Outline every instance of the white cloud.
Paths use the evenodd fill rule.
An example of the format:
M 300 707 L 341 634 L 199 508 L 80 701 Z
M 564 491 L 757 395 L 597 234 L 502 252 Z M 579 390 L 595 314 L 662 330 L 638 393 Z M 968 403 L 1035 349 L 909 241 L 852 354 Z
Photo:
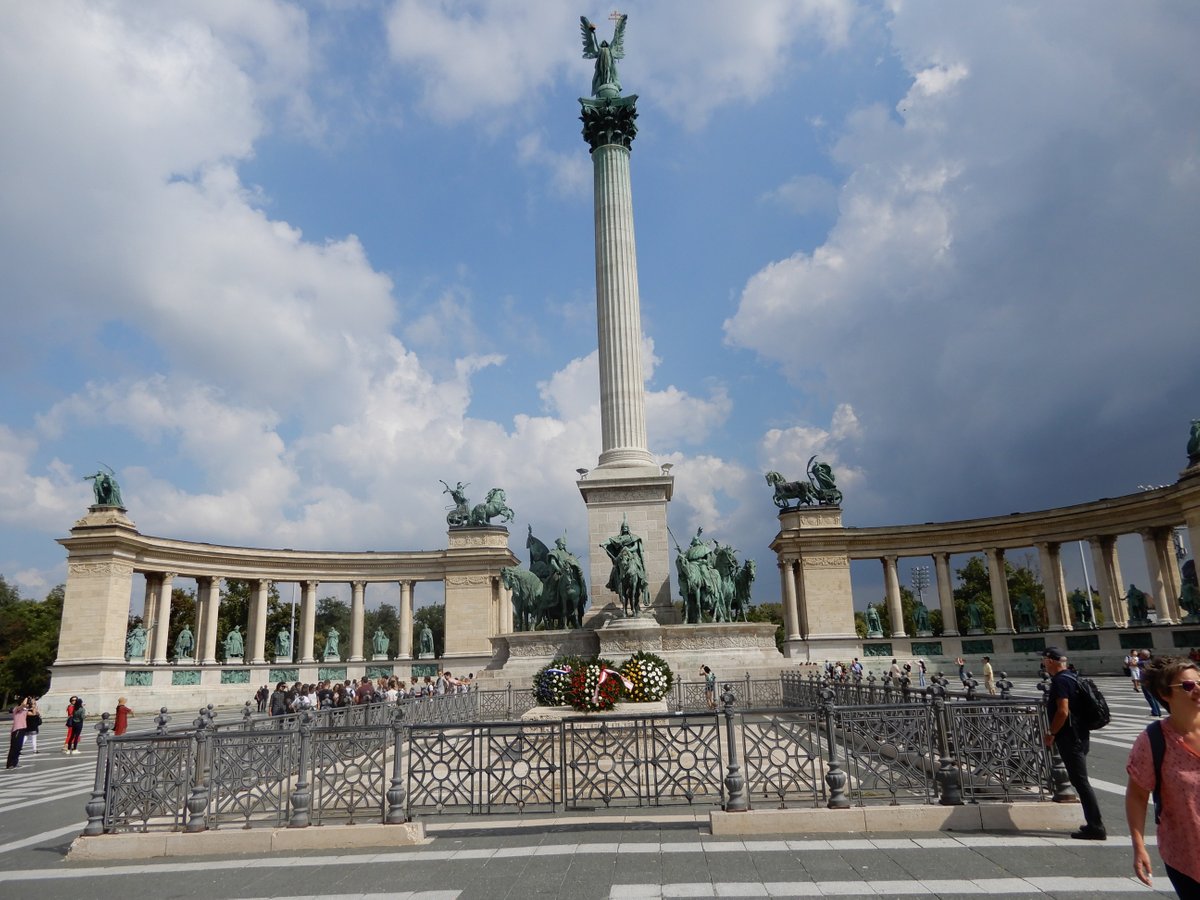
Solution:
M 641 93 L 682 121 L 699 127 L 713 110 L 733 101 L 757 99 L 769 91 L 775 79 L 785 76 L 794 44 L 813 32 L 827 45 L 840 46 L 847 38 L 854 16 L 854 5 L 846 0 L 766 0 L 734 9 L 718 0 L 636 3 L 621 10 L 630 15 L 625 38 L 626 59 L 618 65 L 625 93 Z M 561 3 L 516 0 L 435 5 L 411 0 L 398 0 L 386 19 L 392 58 L 419 78 L 426 106 L 434 116 L 454 121 L 477 115 L 487 121 L 522 105 L 538 90 L 563 77 L 585 95 L 590 87 L 591 63 L 582 58 L 578 16 Z M 611 34 L 611 23 L 595 20 L 603 40 Z
M 1177 235 L 1200 232 L 1200 193 L 1195 182 L 1173 180 L 1197 155 L 1193 123 L 1200 79 L 1186 46 L 1200 34 L 1199 17 L 1158 5 L 1098 16 L 1084 5 L 931 8 L 897 3 L 890 24 L 896 51 L 913 81 L 893 113 L 879 104 L 848 115 L 832 157 L 849 172 L 840 195 L 838 219 L 823 243 L 765 266 L 746 282 L 737 313 L 725 324 L 728 340 L 776 362 L 794 381 L 850 404 L 870 425 L 873 441 L 858 458 L 890 495 L 888 507 L 871 510 L 896 521 L 963 514 L 967 498 L 980 512 L 1085 500 L 1099 492 L 1124 492 L 1116 467 L 1131 456 L 1124 437 L 1130 424 L 1169 436 L 1200 375 L 1179 323 L 1192 319 L 1199 264 Z M 1072 432 L 1087 435 L 1087 454 L 1068 464 L 1075 447 L 1032 438 Z M 807 353 L 796 353 L 796 334 L 804 334 Z M 1134 354 L 1133 367 L 1115 362 Z

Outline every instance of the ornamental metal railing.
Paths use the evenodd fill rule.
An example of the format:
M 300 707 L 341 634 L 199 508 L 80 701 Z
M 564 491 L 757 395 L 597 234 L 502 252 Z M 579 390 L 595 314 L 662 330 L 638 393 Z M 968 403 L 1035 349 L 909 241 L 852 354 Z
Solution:
M 1040 742 L 1046 726 L 1043 704 L 1026 698 L 951 698 L 941 680 L 903 702 L 841 704 L 836 685 L 787 674 L 777 682 L 777 704 L 756 709 L 738 701 L 737 688 L 757 681 L 724 685 L 717 709 L 654 714 L 570 716 L 553 721 L 519 719 L 533 701 L 525 690 L 478 691 L 279 717 L 243 716 L 243 720 L 220 729 L 211 710 L 202 710 L 189 731 L 169 730 L 164 712 L 155 732 L 114 736 L 102 716 L 95 788 L 89 802 L 86 834 L 365 822 L 398 823 L 414 816 L 446 814 L 478 815 L 680 805 L 728 809 L 827 807 L 1067 799 L 1071 793 L 1061 764 Z

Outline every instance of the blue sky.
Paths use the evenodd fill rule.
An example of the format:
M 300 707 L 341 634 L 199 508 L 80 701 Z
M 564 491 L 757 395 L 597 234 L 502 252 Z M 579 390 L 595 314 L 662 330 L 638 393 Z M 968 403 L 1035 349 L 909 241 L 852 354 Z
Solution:
M 91 500 L 85 476 L 104 462 L 116 468 L 131 516 L 144 533 L 221 543 L 336 549 L 426 549 L 445 545 L 441 479 L 505 488 L 516 514 L 514 550 L 528 523 L 546 540 L 564 530 L 582 553 L 587 519 L 573 480 L 599 454 L 590 167 L 576 100 L 590 89 L 591 63 L 580 58 L 579 14 L 608 27 L 607 11 L 536 2 L 58 2 L 7 5 L 0 14 L 0 190 L 0 295 L 8 337 L 0 366 L 0 572 L 35 597 L 66 577 L 61 537 Z M 1176 3 L 878 3 L 762 1 L 735 13 L 719 2 L 630 2 L 622 85 L 641 99 L 632 163 L 652 452 L 676 468 L 670 526 L 684 544 L 697 525 L 760 562 L 759 601 L 779 596 L 768 544 L 777 527 L 763 471 L 799 476 L 813 452 L 833 463 L 844 489 L 847 524 L 872 525 L 972 517 L 1082 502 L 1176 479 L 1196 402 L 1200 210 L 1200 6 Z M 878 567 L 855 568 L 858 605 L 880 593 Z M 1126 574 L 1145 564 L 1121 546 Z

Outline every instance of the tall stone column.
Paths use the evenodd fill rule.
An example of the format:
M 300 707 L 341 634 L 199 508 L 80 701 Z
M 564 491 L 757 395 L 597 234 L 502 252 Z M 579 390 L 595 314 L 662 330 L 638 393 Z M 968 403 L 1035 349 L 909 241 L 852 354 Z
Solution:
M 673 478 L 656 464 L 647 444 L 639 293 L 630 168 L 630 149 L 636 133 L 636 96 L 581 99 L 583 135 L 590 148 L 593 164 L 596 298 L 601 424 L 601 450 L 597 467 L 576 482 L 588 508 L 590 573 L 592 606 L 587 618 L 621 609 L 617 595 L 607 587 L 612 562 L 599 546 L 627 523 L 631 532 L 642 538 L 649 594 L 654 617 L 665 624 L 680 620 L 671 600 L 666 507 L 673 493 Z
M 1124 595 L 1122 577 L 1117 550 L 1117 537 L 1112 535 L 1093 537 L 1090 542 L 1092 550 L 1094 566 L 1100 584 L 1102 600 L 1106 617 L 1105 627 L 1124 627 L 1127 623 L 1127 608 L 1122 599 Z
M 1164 608 L 1173 623 L 1179 623 L 1182 617 L 1178 602 L 1182 588 L 1181 574 L 1178 561 L 1175 556 L 1171 528 L 1160 530 L 1156 535 L 1155 546 L 1159 557 L 1166 602 Z
M 147 659 L 152 659 L 154 627 L 157 610 L 157 588 L 160 583 L 160 576 L 155 573 L 145 573 L 144 577 L 145 581 L 142 620 L 142 624 L 147 636 Z
M 302 582 L 301 621 L 301 630 L 299 654 L 292 657 L 302 663 L 315 663 L 314 649 L 315 631 L 315 620 L 317 600 L 317 592 L 318 580 L 307 580 Z M 293 648 L 294 653 L 297 648 Z
M 1163 539 L 1162 532 L 1157 529 L 1140 532 L 1142 539 L 1145 558 L 1150 585 L 1148 593 L 1153 598 L 1157 622 L 1161 624 L 1171 624 L 1174 620 L 1171 613 L 1172 606 L 1167 593 L 1167 581 L 1164 571 L 1164 554 L 1162 545 L 1166 543 Z
M 992 596 L 997 633 L 1014 633 L 1012 610 L 1008 589 L 1004 550 L 1000 548 L 990 548 L 985 551 L 989 576 L 990 591 Z
M 413 583 L 409 581 L 400 581 L 400 603 L 398 645 L 396 659 L 401 660 L 411 660 L 413 656 L 412 648 L 413 628 Z
M 882 559 L 886 592 L 889 614 L 891 621 L 891 637 L 896 638 L 906 637 L 903 618 L 900 586 L 898 578 L 897 564 L 898 560 L 896 556 L 887 556 Z
M 355 662 L 363 661 L 365 605 L 365 581 L 353 581 L 352 586 L 351 632 L 351 653 L 349 661 Z
M 170 627 L 170 612 L 174 573 L 167 572 L 160 576 L 157 601 L 159 606 L 156 615 L 156 630 L 154 634 L 152 662 L 157 665 L 164 665 L 168 663 L 168 639 Z
M 216 650 L 220 597 L 220 577 L 198 578 L 197 593 L 204 595 L 204 618 L 202 635 L 197 635 L 197 643 L 202 649 L 198 661 L 205 665 L 213 665 L 217 663 Z
M 254 597 L 252 621 L 250 623 L 246 657 L 252 665 L 265 663 L 264 649 L 266 644 L 266 637 L 269 601 L 269 590 L 270 582 L 266 579 L 259 579 L 253 583 Z
M 940 607 L 942 614 L 944 636 L 955 636 L 959 634 L 954 604 L 952 582 L 949 567 L 950 553 L 934 553 L 933 557 L 935 565 L 935 574 Z
M 778 563 L 781 579 L 781 594 L 785 631 L 785 641 L 801 641 L 802 637 L 797 599 L 795 570 L 796 560 L 786 557 L 782 562 Z
M 1071 621 L 1066 597 L 1064 581 L 1061 565 L 1061 544 L 1043 542 L 1036 544 L 1041 571 L 1041 579 L 1044 589 L 1049 631 L 1058 631 L 1071 630 Z

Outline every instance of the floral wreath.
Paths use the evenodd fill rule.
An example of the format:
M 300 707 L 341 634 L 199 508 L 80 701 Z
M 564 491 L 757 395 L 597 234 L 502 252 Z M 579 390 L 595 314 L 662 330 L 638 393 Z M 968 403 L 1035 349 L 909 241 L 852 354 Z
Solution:
M 647 651 L 639 651 L 631 656 L 621 667 L 620 671 L 630 686 L 626 689 L 626 695 L 629 700 L 635 702 L 657 702 L 667 695 L 674 681 L 674 677 L 669 665 L 661 656 Z
M 625 679 L 615 668 L 611 661 L 603 658 L 599 658 L 570 671 L 569 685 L 565 695 L 566 703 L 574 709 L 583 712 L 595 712 L 612 710 L 626 685 Z

